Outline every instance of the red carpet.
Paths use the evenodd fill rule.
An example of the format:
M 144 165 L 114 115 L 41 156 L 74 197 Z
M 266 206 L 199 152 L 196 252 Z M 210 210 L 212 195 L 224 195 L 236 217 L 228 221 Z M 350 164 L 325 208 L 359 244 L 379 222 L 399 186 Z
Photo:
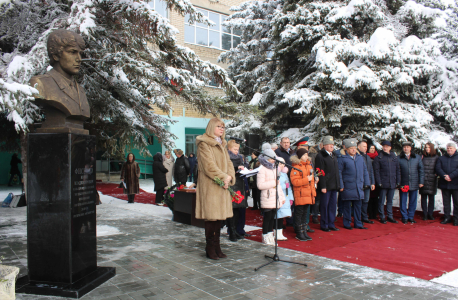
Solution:
M 288 227 L 283 232 L 289 241 L 279 241 L 280 247 L 296 250 L 338 260 L 428 280 L 442 275 L 443 273 L 458 269 L 458 258 L 456 251 L 458 244 L 456 237 L 458 233 L 458 228 L 450 224 L 442 225 L 437 217 L 435 221 L 422 221 L 419 214 L 416 218 L 417 224 L 396 224 L 388 223 L 384 225 L 377 221 L 373 224 L 364 224 L 369 230 L 348 230 L 343 228 L 343 218 L 337 218 L 335 225 L 341 230 L 337 232 L 324 232 L 319 229 L 319 224 L 309 224 L 316 233 L 308 233 L 313 240 L 308 242 L 301 242 L 297 240 L 292 227 Z M 249 208 L 246 215 L 247 220 L 246 224 L 254 226 L 262 226 L 262 219 L 259 214 L 259 210 L 254 211 Z M 249 232 L 254 236 L 248 239 L 261 242 L 262 230 Z M 394 208 L 395 214 L 395 219 L 400 220 L 399 210 Z
M 119 184 L 109 183 L 97 183 L 96 185 L 96 189 L 100 192 L 105 195 L 111 196 L 122 200 L 126 200 L 127 202 L 127 195 L 123 193 L 123 189 L 122 188 L 118 188 Z M 140 193 L 135 196 L 135 203 L 155 204 L 156 195 L 152 193 L 149 193 L 141 189 L 140 188 Z

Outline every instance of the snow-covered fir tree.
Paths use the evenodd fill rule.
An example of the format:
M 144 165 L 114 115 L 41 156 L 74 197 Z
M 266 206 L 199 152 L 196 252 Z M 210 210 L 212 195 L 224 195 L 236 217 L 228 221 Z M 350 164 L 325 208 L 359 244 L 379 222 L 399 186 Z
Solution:
M 297 136 L 301 134 L 310 136 L 313 143 L 317 143 L 323 135 L 331 134 L 339 140 L 351 136 L 356 136 L 370 140 L 377 145 L 381 140 L 388 139 L 398 145 L 403 141 L 410 140 L 417 149 L 429 140 L 441 147 L 458 134 L 456 91 L 456 5 L 454 1 L 443 2 L 428 0 L 422 2 L 408 1 L 364 0 L 338 1 L 287 1 L 252 1 L 232 8 L 235 12 L 226 23 L 243 31 L 242 41 L 237 48 L 222 54 L 220 60 L 231 63 L 230 72 L 239 90 L 244 94 L 242 101 L 259 107 L 266 114 L 251 128 L 249 124 L 233 123 L 235 128 L 262 129 L 268 134 L 275 136 L 289 127 L 300 127 L 300 132 L 289 130 Z
M 87 126 L 91 133 L 98 137 L 99 146 L 113 154 L 121 154 L 126 149 L 137 148 L 144 154 L 149 154 L 147 137 L 152 133 L 168 148 L 173 146 L 174 135 L 166 130 L 166 125 L 172 122 L 170 118 L 158 115 L 151 108 L 153 104 L 166 111 L 170 111 L 172 101 L 179 98 L 190 104 L 200 112 L 217 114 L 223 117 L 235 116 L 244 108 L 228 101 L 240 95 L 225 70 L 218 66 L 202 60 L 188 48 L 177 45 L 175 37 L 177 31 L 167 19 L 152 9 L 147 2 L 128 0 L 76 0 L 68 3 L 64 0 L 10 0 L 0 6 L 0 43 L 1 47 L 0 74 L 0 109 L 15 126 L 16 130 L 26 132 L 29 126 L 42 117 L 33 102 L 32 94 L 37 92 L 27 84 L 32 76 L 45 73 L 49 66 L 46 48 L 47 37 L 56 28 L 65 28 L 82 34 L 86 42 L 82 66 L 78 79 L 86 91 L 91 108 L 91 117 Z M 190 22 L 210 22 L 186 0 L 166 0 L 167 7 L 189 17 Z M 202 87 L 211 80 L 216 80 L 227 93 L 226 100 L 208 95 Z

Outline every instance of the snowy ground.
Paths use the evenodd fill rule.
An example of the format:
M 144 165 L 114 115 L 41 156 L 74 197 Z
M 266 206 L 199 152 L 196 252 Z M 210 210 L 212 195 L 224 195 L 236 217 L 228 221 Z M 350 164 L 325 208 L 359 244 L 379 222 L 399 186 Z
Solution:
M 132 234 L 124 231 L 122 224 L 132 222 L 131 220 L 142 219 L 151 220 L 158 232 L 165 230 L 168 221 L 172 219 L 172 213 L 168 208 L 153 205 L 137 203 L 129 204 L 125 200 L 121 200 L 105 195 L 101 195 L 102 204 L 97 207 L 98 222 L 97 231 L 97 237 L 102 238 L 109 239 L 113 237 Z M 357 277 L 369 284 L 377 284 L 391 280 L 396 282 L 397 285 L 412 287 L 410 286 L 432 287 L 426 281 L 369 268 L 363 267 L 363 274 L 353 271 L 348 268 L 350 264 L 332 260 L 333 262 L 324 266 L 324 269 L 343 270 L 347 273 Z M 26 207 L 19 208 L 0 208 L 0 238 L 20 240 L 24 243 L 26 242 Z M 141 250 L 150 251 L 155 246 L 141 242 L 134 242 L 133 244 L 120 248 L 114 251 L 109 247 L 102 245 L 100 247 L 100 256 L 105 259 L 111 261 L 122 258 L 131 251 L 137 251 Z M 436 283 L 458 287 L 458 269 L 430 281 Z M 19 188 L 9 188 L 4 186 L 0 186 L 0 199 L 4 199 L 10 191 L 17 195 L 21 192 Z M 149 192 L 154 191 L 154 185 L 149 181 L 143 181 L 141 188 Z M 23 264 L 26 264 L 26 258 L 23 257 L 18 260 Z M 247 230 L 254 230 L 259 229 L 258 227 L 248 227 Z M 14 226 L 9 226 L 9 224 L 14 224 Z M 223 229 L 223 233 L 227 230 Z

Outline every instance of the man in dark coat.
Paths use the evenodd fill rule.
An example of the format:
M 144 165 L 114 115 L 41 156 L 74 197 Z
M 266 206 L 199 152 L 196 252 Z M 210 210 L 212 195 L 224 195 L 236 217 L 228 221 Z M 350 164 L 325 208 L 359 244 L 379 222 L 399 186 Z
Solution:
M 365 195 L 364 190 L 369 190 L 370 181 L 368 172 L 363 157 L 357 153 L 357 139 L 348 139 L 344 141 L 346 150 L 344 155 L 341 155 L 338 159 L 339 164 L 340 190 L 340 196 L 343 203 L 343 218 L 344 228 L 351 230 L 351 218 L 352 206 L 354 211 L 354 227 L 357 229 L 367 229 L 363 224 L 361 220 L 361 211 L 362 201 Z
M 382 147 L 383 151 L 374 159 L 373 164 L 374 174 L 376 185 L 380 187 L 379 208 L 380 222 L 385 225 L 387 222 L 398 223 L 393 217 L 392 205 L 395 189 L 400 186 L 401 175 L 398 158 L 396 157 L 395 153 L 391 152 L 391 143 L 388 141 L 382 141 Z M 384 210 L 385 199 L 386 197 L 387 213 L 387 219 L 385 219 Z
M 334 140 L 332 136 L 325 136 L 323 139 L 323 147 L 316 157 L 316 169 L 323 170 L 325 175 L 319 177 L 317 192 L 320 194 L 320 208 L 321 212 L 320 229 L 326 232 L 339 230 L 334 225 L 336 213 L 337 191 L 340 190 L 340 180 L 337 157 L 333 154 L 334 144 Z
M 402 221 L 405 225 L 407 222 L 416 223 L 414 216 L 417 205 L 418 191 L 424 184 L 424 168 L 421 157 L 412 152 L 412 145 L 409 141 L 402 144 L 403 150 L 399 157 L 399 161 L 401 176 L 401 186 L 409 185 L 409 190 L 405 192 L 400 191 L 400 209 L 402 217 Z M 409 198 L 409 205 L 407 210 L 407 198 Z
M 291 162 L 290 157 L 296 153 L 292 150 L 290 146 L 290 139 L 287 137 L 282 137 L 281 139 L 280 146 L 279 148 L 275 150 L 275 154 L 280 157 L 282 157 L 285 161 L 286 165 L 288 168 L 288 177 L 289 175 L 291 170 L 289 166 L 291 165 Z
M 373 221 L 369 220 L 368 215 L 368 211 L 367 213 L 370 196 L 371 191 L 375 190 L 375 179 L 372 164 L 372 160 L 367 154 L 367 142 L 363 140 L 358 142 L 358 151 L 364 160 L 369 175 L 370 183 L 370 189 L 365 189 L 364 192 L 364 199 L 362 203 L 361 211 L 362 215 L 362 222 L 371 224 L 375 223 Z
M 155 185 L 154 189 L 156 192 L 156 204 L 157 204 L 161 205 L 163 200 L 164 192 L 164 188 L 167 187 L 166 172 L 167 174 L 168 170 L 163 164 L 163 158 L 162 154 L 159 152 L 153 156 L 153 180 Z
M 175 152 L 175 153 L 177 157 L 174 167 L 174 179 L 177 184 L 186 184 L 187 180 L 187 177 L 190 171 L 190 165 L 188 159 L 183 155 L 183 151 L 179 149 L 178 148 Z
M 343 203 L 341 199 L 340 193 L 338 193 L 337 202 L 337 217 L 343 217 Z M 341 149 L 337 149 L 333 152 L 334 154 L 337 158 L 338 159 L 343 155 L 345 155 L 345 149 L 346 151 L 345 144 L 346 139 L 342 141 L 342 144 Z
M 10 172 L 10 176 L 8 184 L 8 186 L 12 186 L 11 182 L 16 174 L 21 182 L 22 179 L 22 176 L 18 166 L 18 164 L 21 164 L 21 160 L 18 157 L 17 153 L 14 153 L 11 159 L 10 164 L 11 167 Z
M 189 180 L 190 182 L 194 182 L 193 178 L 194 174 L 194 169 L 197 163 L 197 158 L 194 153 L 190 153 L 188 159 L 190 167 L 190 172 L 189 176 L 190 176 Z
M 447 154 L 439 157 L 436 163 L 436 174 L 440 177 L 438 187 L 442 190 L 442 194 L 444 209 L 444 219 L 440 224 L 446 224 L 451 222 L 451 197 L 453 198 L 453 202 L 454 208 L 453 212 L 454 222 L 454 226 L 458 226 L 458 155 L 456 149 L 456 144 L 452 142 L 447 144 Z

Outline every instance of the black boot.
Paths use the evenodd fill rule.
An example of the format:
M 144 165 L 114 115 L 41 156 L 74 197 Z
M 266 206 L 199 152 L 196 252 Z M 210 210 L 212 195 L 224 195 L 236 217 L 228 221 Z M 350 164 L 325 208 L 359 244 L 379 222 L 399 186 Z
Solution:
M 301 228 L 301 230 L 303 234 L 303 237 L 307 240 L 305 241 L 310 241 L 313 239 L 307 234 L 306 225 L 302 225 Z
M 221 223 L 221 222 L 222 221 L 215 221 L 212 229 L 214 232 L 214 237 L 213 241 L 215 249 L 216 255 L 220 258 L 227 258 L 227 255 L 224 254 L 221 249 L 220 244 Z
M 444 224 L 451 223 L 452 221 L 450 217 L 445 217 L 443 221 L 439 223 Z
M 215 234 L 214 227 L 217 222 L 213 221 L 205 221 L 205 227 L 206 245 L 206 249 L 205 247 L 206 252 L 206 256 L 211 259 L 218 260 L 219 258 L 216 252 L 214 238 L 215 240 Z
M 237 238 L 234 221 L 234 218 L 228 218 L 227 220 L 227 224 L 229 236 L 229 240 L 233 242 L 237 242 L 238 239 Z

